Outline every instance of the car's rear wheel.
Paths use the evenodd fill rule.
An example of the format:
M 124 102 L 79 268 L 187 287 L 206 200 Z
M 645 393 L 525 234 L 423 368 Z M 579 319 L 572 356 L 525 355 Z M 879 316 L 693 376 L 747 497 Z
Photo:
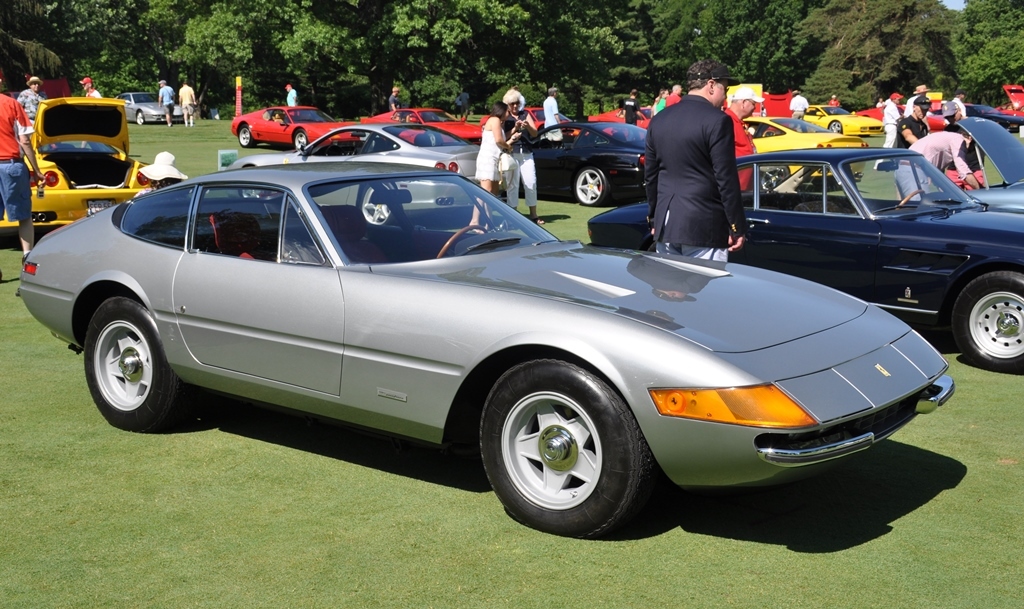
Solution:
M 952 328 L 957 344 L 969 362 L 982 368 L 998 372 L 1019 374 L 1024 373 L 1024 274 L 1011 271 L 997 271 L 980 276 L 969 283 L 957 298 L 952 315 Z
M 167 363 L 155 323 L 149 312 L 139 302 L 123 297 L 114 297 L 101 304 L 90 321 L 85 340 L 85 370 L 88 387 L 97 407 L 110 424 L 120 429 L 137 432 L 156 432 L 164 430 L 179 422 L 186 412 L 185 385 Z
M 145 119 L 144 115 L 142 111 L 137 111 L 135 118 L 138 125 L 144 125 L 145 123 Z
M 308 144 L 308 136 L 304 129 L 297 129 L 293 134 L 293 144 L 295 149 L 299 150 Z
M 578 172 L 575 178 L 573 191 L 575 199 L 579 204 L 587 206 L 596 206 L 605 202 L 610 194 L 610 185 L 607 177 L 603 171 L 595 167 L 585 167 Z
M 653 457 L 633 414 L 615 391 L 599 378 L 578 366 L 555 360 L 539 360 L 522 363 L 506 372 L 496 383 L 486 401 L 481 422 L 481 451 L 487 476 L 507 512 L 517 521 L 539 530 L 566 536 L 588 538 L 603 535 L 631 519 L 646 504 L 655 482 Z
M 238 130 L 238 140 L 240 145 L 245 148 L 251 147 L 254 145 L 251 131 L 248 125 L 242 124 Z
M 835 133 L 842 134 L 843 130 L 842 123 L 839 121 L 833 121 L 829 123 L 828 128 L 831 131 Z

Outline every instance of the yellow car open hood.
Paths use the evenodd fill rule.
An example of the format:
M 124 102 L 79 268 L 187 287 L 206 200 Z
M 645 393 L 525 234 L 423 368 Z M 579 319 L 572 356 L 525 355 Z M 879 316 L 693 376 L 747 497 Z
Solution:
M 129 140 L 124 100 L 115 99 L 75 98 L 66 97 L 42 101 L 39 105 L 34 125 L 33 144 L 36 150 L 48 144 L 66 141 L 80 141 L 85 140 L 103 143 L 114 147 L 127 154 L 129 150 Z

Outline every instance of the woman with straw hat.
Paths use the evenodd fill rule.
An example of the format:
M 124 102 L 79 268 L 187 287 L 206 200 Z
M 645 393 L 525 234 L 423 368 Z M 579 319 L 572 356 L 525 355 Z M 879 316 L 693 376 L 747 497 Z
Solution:
M 175 166 L 175 156 L 169 152 L 165 151 L 157 154 L 154 160 L 153 164 L 141 168 L 140 173 L 150 180 L 150 187 L 139 192 L 141 194 L 175 184 L 188 178 L 188 176 L 179 171 Z

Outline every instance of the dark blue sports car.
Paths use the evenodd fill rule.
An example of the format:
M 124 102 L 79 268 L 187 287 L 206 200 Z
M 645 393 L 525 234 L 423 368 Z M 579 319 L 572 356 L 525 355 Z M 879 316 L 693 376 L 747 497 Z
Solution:
M 1024 374 L 1024 214 L 994 211 L 965 192 L 918 154 L 904 149 L 803 149 L 740 158 L 740 172 L 752 173 L 751 185 L 743 194 L 748 222 L 747 246 L 730 256 L 730 260 L 810 279 L 877 304 L 909 322 L 924 326 L 950 327 L 964 356 L 978 367 L 1001 372 Z M 611 210 L 592 218 L 588 226 L 592 243 L 600 246 L 647 249 L 652 245 L 645 203 Z M 757 294 L 750 295 L 755 320 Z

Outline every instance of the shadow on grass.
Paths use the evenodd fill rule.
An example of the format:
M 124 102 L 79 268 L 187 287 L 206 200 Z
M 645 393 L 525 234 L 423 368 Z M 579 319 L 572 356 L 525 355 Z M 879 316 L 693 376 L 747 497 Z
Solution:
M 611 539 L 633 539 L 651 537 L 676 528 L 689 532 L 724 538 L 785 546 L 794 552 L 827 553 L 849 549 L 885 535 L 893 529 L 892 523 L 926 504 L 943 491 L 958 486 L 968 469 L 955 459 L 888 439 L 870 450 L 855 456 L 820 476 L 787 486 L 742 494 L 709 496 L 687 493 L 665 480 L 634 524 L 612 535 Z
M 199 419 L 174 431 L 184 433 L 209 429 L 218 429 L 223 432 L 274 444 L 369 468 L 470 492 L 490 492 L 491 488 L 479 458 L 464 458 L 429 447 L 416 446 L 378 435 L 356 431 L 350 428 L 317 422 L 294 415 L 278 412 L 220 398 L 204 399 L 199 409 Z

